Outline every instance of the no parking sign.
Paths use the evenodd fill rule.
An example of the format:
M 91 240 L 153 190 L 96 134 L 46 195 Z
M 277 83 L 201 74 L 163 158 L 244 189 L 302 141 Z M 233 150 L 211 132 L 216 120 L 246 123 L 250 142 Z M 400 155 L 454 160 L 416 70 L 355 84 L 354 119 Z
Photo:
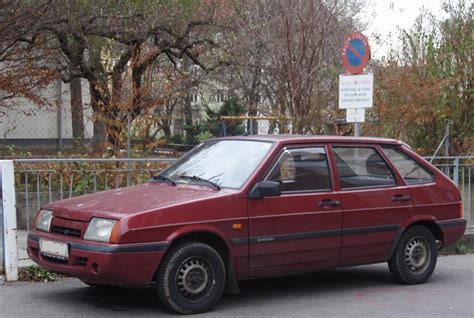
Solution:
M 371 53 L 367 38 L 363 34 L 359 32 L 354 32 L 349 35 L 345 40 L 342 50 L 342 60 L 344 68 L 351 74 L 361 74 L 371 57 Z

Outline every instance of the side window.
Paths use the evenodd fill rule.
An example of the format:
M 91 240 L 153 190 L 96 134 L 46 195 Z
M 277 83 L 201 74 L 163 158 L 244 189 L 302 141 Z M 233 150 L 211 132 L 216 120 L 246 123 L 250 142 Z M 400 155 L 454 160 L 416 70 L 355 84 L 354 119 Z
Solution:
M 341 186 L 342 189 L 356 188 L 361 187 L 370 187 L 389 186 L 396 185 L 395 177 L 392 172 L 383 159 L 374 148 L 354 147 L 333 147 L 335 157 Z
M 407 184 L 424 183 L 433 182 L 434 176 L 415 161 L 399 150 L 392 147 L 383 147 L 384 151 L 398 171 Z
M 326 153 L 323 147 L 309 147 L 307 148 L 298 148 L 285 150 L 272 169 L 266 179 L 267 180 L 275 181 L 280 183 L 282 192 L 307 191 L 316 191 L 331 190 L 331 184 Z

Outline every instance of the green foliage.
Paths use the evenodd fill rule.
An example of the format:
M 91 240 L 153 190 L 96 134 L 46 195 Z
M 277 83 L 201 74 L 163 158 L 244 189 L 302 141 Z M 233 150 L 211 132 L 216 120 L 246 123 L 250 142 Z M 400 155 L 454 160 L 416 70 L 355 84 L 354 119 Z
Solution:
M 457 244 L 454 246 L 454 250 L 455 254 L 465 255 L 466 254 L 472 253 L 474 251 L 462 244 Z
M 213 138 L 215 136 L 209 131 L 205 131 L 200 133 L 196 136 L 196 140 L 200 143 L 206 140 Z
M 165 137 L 165 139 L 167 143 L 180 144 L 184 144 L 186 140 L 185 140 L 184 136 L 180 135 L 170 135 L 172 136 Z
M 22 281 L 30 281 L 45 282 L 50 282 L 59 280 L 60 276 L 60 275 L 42 268 L 36 265 L 31 265 L 31 266 L 24 268 L 19 274 L 19 280 Z
M 216 111 L 206 106 L 206 114 L 207 118 L 206 122 L 208 131 L 210 132 L 215 136 L 228 136 L 241 135 L 245 132 L 245 128 L 241 120 L 224 120 L 220 117 L 225 116 L 240 116 L 244 114 L 245 110 L 240 104 L 238 98 L 232 97 L 225 101 L 221 107 Z
M 94 180 L 94 176 L 91 174 L 84 173 L 80 178 L 76 184 L 74 190 L 74 192 L 79 193 L 84 193 L 89 189 L 93 188 Z

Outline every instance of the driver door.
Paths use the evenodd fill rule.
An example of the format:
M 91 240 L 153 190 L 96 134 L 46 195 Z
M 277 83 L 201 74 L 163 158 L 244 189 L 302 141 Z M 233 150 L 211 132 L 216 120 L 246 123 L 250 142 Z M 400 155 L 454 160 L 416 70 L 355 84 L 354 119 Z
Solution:
M 339 195 L 333 192 L 330 168 L 326 150 L 324 146 L 289 147 L 284 149 L 264 180 L 280 182 L 282 195 L 249 200 L 249 268 L 250 274 L 272 273 L 304 270 L 320 266 L 336 264 L 339 255 L 341 244 L 341 236 L 342 214 Z

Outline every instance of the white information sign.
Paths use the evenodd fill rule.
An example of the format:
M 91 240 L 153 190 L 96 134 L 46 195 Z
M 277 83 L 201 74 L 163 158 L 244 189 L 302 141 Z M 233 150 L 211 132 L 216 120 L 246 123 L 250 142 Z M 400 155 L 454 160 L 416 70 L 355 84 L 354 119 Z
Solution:
M 361 75 L 339 75 L 339 109 L 358 108 L 368 108 L 372 107 L 373 103 L 373 74 L 365 74 Z
M 346 111 L 346 121 L 349 122 L 364 122 L 365 120 L 365 109 L 363 108 L 347 108 Z

